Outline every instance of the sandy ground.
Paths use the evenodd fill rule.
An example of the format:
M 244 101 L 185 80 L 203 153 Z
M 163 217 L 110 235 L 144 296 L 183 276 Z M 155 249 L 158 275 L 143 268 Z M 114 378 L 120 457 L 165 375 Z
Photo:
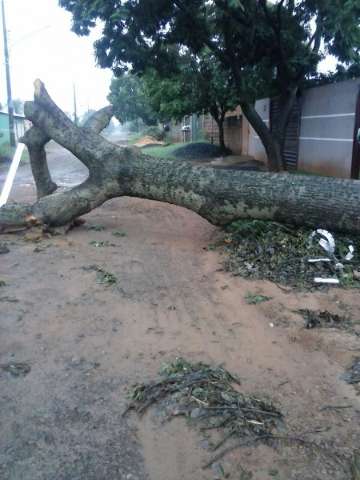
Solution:
M 265 395 L 273 399 L 285 415 L 286 431 L 292 435 L 304 434 L 307 439 L 348 454 L 359 445 L 360 402 L 355 389 L 342 381 L 340 376 L 353 357 L 360 354 L 358 338 L 350 334 L 328 329 L 306 330 L 302 319 L 292 311 L 297 308 L 319 308 L 348 314 L 358 320 L 360 300 L 358 292 L 333 289 L 326 293 L 298 293 L 284 290 L 268 282 L 253 282 L 235 278 L 221 270 L 221 256 L 207 249 L 220 232 L 195 214 L 179 207 L 143 200 L 123 198 L 111 201 L 85 217 L 86 224 L 66 234 L 43 239 L 37 243 L 26 241 L 22 234 L 3 236 L 11 252 L 0 256 L 0 278 L 8 284 L 0 289 L 0 363 L 25 362 L 31 366 L 31 372 L 22 377 L 14 377 L 0 370 L 0 480 L 201 480 L 226 478 L 238 480 L 293 479 L 347 479 L 341 467 L 330 461 L 326 454 L 293 446 L 273 448 L 261 445 L 235 450 L 220 461 L 222 468 L 201 469 L 211 456 L 200 433 L 192 430 L 182 418 L 163 424 L 154 409 L 140 419 L 133 415 L 122 418 L 130 385 L 154 378 L 162 364 L 178 356 L 224 365 L 240 377 L 243 391 Z M 52 146 L 50 157 L 51 168 L 57 181 L 67 185 L 76 183 L 86 176 L 86 171 L 69 155 Z M 20 170 L 12 196 L 17 201 L 33 199 L 35 194 L 28 169 L 27 165 Z M 95 272 L 88 268 L 95 264 L 116 275 L 117 283 L 111 286 L 98 285 Z M 272 301 L 259 305 L 248 305 L 243 297 L 250 291 L 272 296 Z M 89 243 L 93 241 L 110 241 L 113 246 L 97 247 Z M 104 231 L 88 230 L 93 225 L 103 225 Z M 114 230 L 126 233 L 124 237 L 113 236 Z M 349 407 L 342 409 L 323 408 L 336 405 Z

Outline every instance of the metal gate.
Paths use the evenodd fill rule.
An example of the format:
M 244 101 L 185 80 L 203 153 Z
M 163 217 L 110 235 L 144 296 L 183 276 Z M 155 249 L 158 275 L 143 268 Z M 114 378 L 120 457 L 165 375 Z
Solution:
M 354 132 L 353 147 L 352 161 L 351 174 L 351 179 L 359 179 L 360 169 L 360 88 L 358 93 L 357 100 L 355 118 Z
M 296 99 L 292 110 L 289 119 L 285 134 L 283 157 L 284 162 L 288 170 L 297 170 L 299 151 L 299 141 L 301 121 L 301 103 L 299 99 Z M 271 98 L 270 113 L 270 125 L 271 131 L 275 129 L 280 108 L 279 103 L 279 98 Z

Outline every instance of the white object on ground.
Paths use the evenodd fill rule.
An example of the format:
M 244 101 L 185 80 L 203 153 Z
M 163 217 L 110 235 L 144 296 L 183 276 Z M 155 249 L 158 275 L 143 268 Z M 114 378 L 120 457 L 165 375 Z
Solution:
M 331 259 L 326 257 L 321 257 L 323 258 L 314 258 L 308 259 L 309 264 L 310 263 L 325 262 L 331 262 Z
M 316 231 L 319 235 L 323 237 L 319 241 L 319 245 L 329 254 L 333 255 L 335 251 L 335 242 L 334 238 L 332 234 L 326 230 L 321 229 L 317 229 Z
M 353 259 L 354 255 L 354 253 L 355 249 L 353 245 L 349 245 L 348 250 L 349 248 L 349 251 L 345 257 L 344 258 L 345 261 L 351 261 Z
M 18 143 L 12 162 L 1 193 L 0 198 L 0 208 L 4 206 L 7 202 L 16 174 L 17 170 L 18 169 L 25 146 L 26 145 L 22 143 Z
M 339 280 L 336 278 L 327 278 L 315 277 L 314 280 L 315 283 L 332 284 L 339 284 Z

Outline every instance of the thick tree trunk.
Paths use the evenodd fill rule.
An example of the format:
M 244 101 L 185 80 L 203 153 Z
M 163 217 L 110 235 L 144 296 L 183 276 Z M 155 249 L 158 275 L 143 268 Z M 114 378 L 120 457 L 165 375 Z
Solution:
M 38 199 L 51 194 L 52 193 L 57 190 L 57 186 L 53 181 L 50 174 L 47 162 L 45 147 L 50 140 L 50 138 L 38 128 L 34 126 L 24 133 L 26 134 L 19 140 L 27 146 L 29 152 L 31 168 L 35 183 Z M 109 123 L 113 114 L 111 106 L 107 106 L 91 115 L 85 123 L 83 128 L 87 128 L 99 134 Z
M 215 106 L 210 109 L 210 113 L 217 125 L 218 129 L 218 135 L 219 145 L 221 149 L 225 152 L 226 150 L 225 138 L 224 125 L 226 110 L 222 110 L 219 112 L 217 105 L 213 105 Z
M 224 116 L 221 116 L 218 123 L 219 137 L 219 145 L 221 149 L 225 152 L 226 150 L 225 138 L 224 125 L 224 120 L 225 120 Z
M 100 205 L 110 198 L 125 196 L 139 197 L 167 202 L 189 208 L 216 225 L 223 225 L 239 218 L 256 218 L 309 226 L 360 233 L 360 182 L 320 177 L 222 170 L 191 165 L 177 160 L 157 159 L 140 154 L 138 149 L 119 147 L 109 142 L 89 128 L 76 127 L 52 101 L 40 81 L 36 81 L 35 102 L 28 102 L 25 108 L 26 116 L 46 135 L 76 155 L 89 168 L 89 178 L 81 185 L 65 192 L 55 193 L 42 198 L 33 205 L 9 205 L 0 209 L 0 231 L 37 223 L 52 225 L 65 225 Z
M 286 170 L 286 166 L 283 153 L 285 140 L 286 131 L 291 112 L 295 102 L 298 88 L 294 87 L 294 88 L 285 92 L 280 98 L 280 106 L 279 115 L 275 125 L 267 125 L 255 109 L 254 105 L 246 102 L 242 103 L 241 106 L 243 112 L 247 119 L 258 135 L 265 149 L 267 155 L 269 170 L 273 172 L 277 172 L 282 170 Z
M 244 101 L 241 105 L 242 111 L 249 122 L 259 137 L 266 151 L 268 162 L 268 167 L 271 172 L 278 172 L 282 170 L 282 148 L 278 139 L 274 136 L 269 128 L 255 109 L 255 106 Z

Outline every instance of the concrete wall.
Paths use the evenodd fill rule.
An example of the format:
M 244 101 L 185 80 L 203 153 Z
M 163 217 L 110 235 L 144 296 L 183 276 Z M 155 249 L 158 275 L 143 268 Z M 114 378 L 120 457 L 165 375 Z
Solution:
M 264 148 L 260 139 L 256 133 L 250 125 L 249 128 L 248 154 L 252 156 L 257 160 L 265 162 L 267 161 L 267 156 Z M 261 117 L 268 126 L 270 125 L 270 99 L 262 99 L 257 101 L 256 100 L 255 108 Z
M 241 155 L 243 152 L 243 119 L 240 107 L 235 110 L 227 113 L 224 123 L 224 134 L 226 146 L 235 154 Z M 210 114 L 202 116 L 201 124 L 202 132 L 207 140 L 215 144 L 219 144 L 218 131 L 218 126 Z
M 302 99 L 301 127 L 300 134 L 298 169 L 303 171 L 341 177 L 350 178 L 352 158 L 353 142 L 356 102 L 360 84 L 360 79 L 356 79 L 309 89 L 304 92 Z

